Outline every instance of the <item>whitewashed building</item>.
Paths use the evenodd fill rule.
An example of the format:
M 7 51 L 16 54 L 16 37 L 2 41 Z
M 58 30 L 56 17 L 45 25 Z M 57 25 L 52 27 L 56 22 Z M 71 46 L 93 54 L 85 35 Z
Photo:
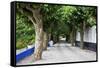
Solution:
M 96 51 L 97 49 L 96 50 L 97 46 L 97 35 L 96 26 L 92 26 L 94 27 L 91 27 L 85 30 L 84 35 L 84 44 L 85 48 L 89 49 L 90 50 Z M 81 33 L 77 32 L 76 37 L 76 46 L 80 46 L 80 34 Z

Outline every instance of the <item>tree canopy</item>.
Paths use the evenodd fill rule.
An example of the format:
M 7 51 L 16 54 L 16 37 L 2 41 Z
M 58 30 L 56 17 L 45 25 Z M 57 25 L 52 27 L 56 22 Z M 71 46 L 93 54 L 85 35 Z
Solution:
M 16 29 L 17 46 L 18 49 L 22 48 L 28 45 L 29 44 L 31 44 L 35 42 L 35 35 L 36 37 L 35 29 L 35 25 L 40 21 L 39 19 L 40 17 L 43 21 L 42 20 L 43 26 L 43 31 L 49 33 L 47 34 L 51 34 L 55 36 L 65 35 L 65 36 L 69 37 L 72 32 L 74 31 L 74 34 L 77 30 L 78 31 L 82 30 L 81 23 L 85 23 L 85 27 L 87 28 L 88 27 L 92 27 L 90 26 L 96 25 L 96 11 L 97 11 L 96 7 L 91 7 L 87 6 L 89 7 L 83 6 L 72 6 L 62 5 L 46 4 L 34 4 L 30 3 L 32 4 L 17 3 L 17 8 L 16 21 L 17 25 L 16 23 L 17 28 L 16 26 L 17 31 Z

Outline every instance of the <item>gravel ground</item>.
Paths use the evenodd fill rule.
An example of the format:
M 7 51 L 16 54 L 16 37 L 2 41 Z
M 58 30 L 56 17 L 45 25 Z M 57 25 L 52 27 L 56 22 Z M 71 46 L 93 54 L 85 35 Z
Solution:
M 44 51 L 42 55 L 42 59 L 34 62 L 33 59 L 34 61 L 33 56 L 33 55 L 30 56 L 24 59 L 17 63 L 17 65 L 21 65 L 34 64 L 40 64 L 51 63 L 55 63 L 68 62 L 72 62 L 87 61 L 95 61 L 96 59 L 96 52 L 88 50 L 83 49 L 85 50 L 83 50 L 78 47 L 73 47 L 69 44 L 65 43 L 58 43 L 53 46 L 51 47 L 48 47 L 47 51 Z

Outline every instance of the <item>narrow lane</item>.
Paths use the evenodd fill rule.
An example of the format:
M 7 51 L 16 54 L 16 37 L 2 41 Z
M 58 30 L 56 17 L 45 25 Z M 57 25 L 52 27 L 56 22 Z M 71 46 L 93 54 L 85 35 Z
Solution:
M 83 50 L 78 47 L 73 47 L 69 44 L 64 42 L 59 42 L 61 43 L 58 43 L 51 47 L 48 47 L 47 51 L 44 51 L 42 55 L 42 59 L 38 61 L 33 62 L 35 61 L 32 59 L 34 57 L 32 55 L 28 57 L 17 63 L 17 65 L 21 65 L 32 64 L 43 64 L 47 63 L 45 64 L 50 63 L 56 63 L 67 62 L 71 62 L 86 61 L 92 61 L 96 60 L 96 52 L 88 50 L 83 49 L 85 50 Z

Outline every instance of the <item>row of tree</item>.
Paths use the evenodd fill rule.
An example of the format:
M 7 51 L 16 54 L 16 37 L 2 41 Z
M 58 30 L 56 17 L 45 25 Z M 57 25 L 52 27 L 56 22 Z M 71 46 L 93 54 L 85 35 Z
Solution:
M 19 17 L 24 19 L 26 21 L 22 23 L 26 23 L 25 22 L 29 23 L 29 22 L 33 24 L 34 30 L 33 28 L 33 32 L 35 32 L 35 47 L 34 56 L 35 60 L 40 60 L 42 58 L 42 54 L 43 50 L 46 50 L 47 48 L 48 42 L 51 38 L 55 43 L 59 41 L 59 36 L 66 36 L 66 41 L 72 42 L 71 43 L 73 47 L 75 42 L 76 32 L 79 31 L 80 33 L 80 46 L 83 50 L 84 46 L 83 40 L 84 34 L 84 30 L 89 27 L 95 25 L 96 25 L 96 13 L 97 9 L 96 7 L 76 6 L 69 6 L 49 4 L 50 5 L 46 4 L 41 4 L 25 3 L 17 3 L 17 15 L 19 15 Z

